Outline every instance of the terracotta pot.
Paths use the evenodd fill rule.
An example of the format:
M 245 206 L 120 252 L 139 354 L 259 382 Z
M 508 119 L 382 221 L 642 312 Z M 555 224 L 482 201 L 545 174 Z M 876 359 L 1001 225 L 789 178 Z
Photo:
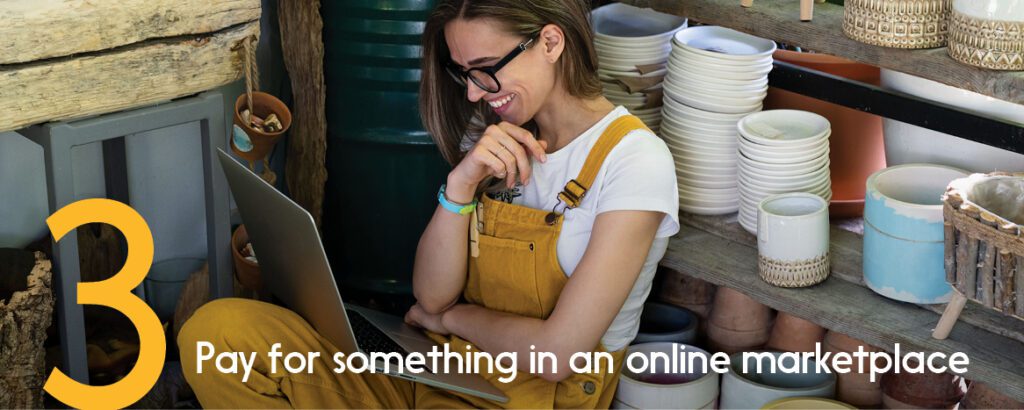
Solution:
M 244 225 L 240 225 L 233 233 L 231 243 L 236 277 L 239 283 L 247 289 L 255 291 L 261 291 L 263 286 L 260 269 L 259 265 L 243 257 L 240 251 L 249 241 L 248 235 Z
M 816 347 L 816 343 L 821 342 L 825 334 L 826 330 L 822 327 L 810 321 L 782 312 L 777 315 L 770 337 L 766 345 L 766 349 L 795 352 L 814 352 Z
M 1024 409 L 1024 402 L 1018 401 L 1008 397 L 999 392 L 994 390 L 986 384 L 975 381 L 970 384 L 964 397 L 960 404 L 960 409 Z
M 269 154 L 278 140 L 290 127 L 292 120 L 291 112 L 282 101 L 270 94 L 253 91 L 253 114 L 261 118 L 265 118 L 272 113 L 277 115 L 283 128 L 279 131 L 270 133 L 254 128 L 242 119 L 241 112 L 246 109 L 248 104 L 247 96 L 244 92 L 236 101 L 234 112 L 234 126 L 231 141 L 231 148 L 238 155 L 250 161 L 261 160 Z M 236 138 L 246 138 L 251 142 L 251 147 L 241 147 L 236 144 Z M 239 135 L 240 131 L 245 135 Z
M 709 345 L 712 349 L 730 354 L 746 350 L 760 349 L 768 339 L 772 325 L 772 309 L 737 291 L 726 287 L 719 287 L 716 292 L 715 299 L 708 323 L 708 331 Z
M 886 167 L 882 123 L 882 118 L 878 116 L 771 87 L 764 103 L 764 109 L 794 109 L 814 112 L 827 118 L 831 124 L 832 133 L 830 141 L 831 180 L 833 195 L 829 211 L 831 217 L 847 218 L 860 216 L 863 211 L 866 178 L 874 172 Z M 775 59 L 815 70 L 874 85 L 879 84 L 879 68 L 824 54 L 804 53 L 778 49 L 773 55 Z
M 852 371 L 847 373 L 837 373 L 838 381 L 836 398 L 844 402 L 852 404 L 860 408 L 879 408 L 882 403 L 881 381 L 877 378 L 873 383 L 870 379 L 870 373 L 859 373 Z M 828 331 L 825 336 L 822 347 L 822 351 L 834 353 L 838 352 L 855 353 L 861 345 L 865 352 L 880 352 L 880 349 L 838 332 Z
M 659 274 L 662 278 L 660 284 L 660 290 L 657 296 L 660 301 L 688 309 L 694 313 L 703 321 L 708 318 L 715 295 L 715 285 L 674 270 L 666 268 L 660 268 Z
M 943 409 L 955 409 L 963 397 L 966 389 L 965 379 L 948 373 L 937 374 L 926 371 L 923 373 L 891 372 L 882 376 L 881 382 L 883 394 L 883 408 L 920 408 Z

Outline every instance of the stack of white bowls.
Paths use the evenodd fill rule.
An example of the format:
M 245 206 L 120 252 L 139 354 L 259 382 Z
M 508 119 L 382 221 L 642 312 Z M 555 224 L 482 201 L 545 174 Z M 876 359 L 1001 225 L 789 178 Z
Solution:
M 768 110 L 746 116 L 737 125 L 739 133 L 738 174 L 740 201 L 739 222 L 748 231 L 756 235 L 757 231 L 758 205 L 768 195 L 795 192 L 805 192 L 821 196 L 826 201 L 830 201 L 832 196 L 829 166 L 829 137 L 831 133 L 830 124 L 826 118 L 814 113 L 796 110 Z
M 671 38 L 679 30 L 686 27 L 686 18 L 619 3 L 613 3 L 593 10 L 591 18 L 595 34 L 595 44 L 599 65 L 598 74 L 602 81 L 605 96 L 615 104 L 624 106 L 633 114 L 639 117 L 653 130 L 657 132 L 661 122 L 661 111 L 662 79 L 668 71 L 665 67 L 671 48 Z M 621 80 L 643 82 L 647 85 L 641 89 L 626 87 Z M 659 66 L 641 73 L 637 66 Z
M 661 134 L 666 141 L 675 158 L 681 210 L 695 214 L 714 215 L 733 213 L 739 208 L 738 169 L 736 154 L 738 147 L 736 123 L 750 112 L 760 111 L 767 92 L 767 75 L 772 67 L 772 55 L 776 47 L 774 42 L 721 27 L 699 26 L 681 30 L 674 35 L 664 86 L 665 96 Z

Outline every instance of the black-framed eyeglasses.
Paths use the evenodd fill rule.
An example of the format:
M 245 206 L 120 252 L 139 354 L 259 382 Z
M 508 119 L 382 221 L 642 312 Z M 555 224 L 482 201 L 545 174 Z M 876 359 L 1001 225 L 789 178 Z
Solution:
M 489 93 L 498 93 L 501 89 L 501 85 L 496 77 L 496 73 L 516 57 L 528 48 L 536 39 L 536 36 L 526 41 L 521 43 L 513 50 L 500 60 L 494 65 L 486 67 L 477 67 L 464 70 L 453 62 L 449 61 L 445 66 L 446 70 L 458 84 L 466 88 L 468 79 L 481 89 Z

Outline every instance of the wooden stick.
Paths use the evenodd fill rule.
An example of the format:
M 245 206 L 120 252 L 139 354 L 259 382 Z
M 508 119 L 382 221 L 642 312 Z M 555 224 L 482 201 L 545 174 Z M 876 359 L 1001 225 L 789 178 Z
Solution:
M 1016 289 L 1017 298 L 1016 296 L 1014 302 L 1017 303 L 1015 313 L 1019 317 L 1024 318 L 1024 256 L 1018 255 L 1016 259 L 1018 262 L 1009 269 L 1014 272 L 1014 286 Z
M 993 287 L 995 278 L 995 262 L 997 250 L 993 244 L 987 244 L 978 278 L 981 282 L 981 300 L 982 304 L 988 307 L 994 307 Z
M 1013 285 L 1014 273 L 1014 265 L 1015 259 L 1013 254 L 1007 251 L 999 250 L 998 274 L 996 284 L 996 297 L 995 307 L 1000 311 L 1009 314 L 1013 314 L 1013 299 L 1014 289 Z
M 801 0 L 800 7 L 800 17 L 801 21 L 811 21 L 813 17 L 813 10 L 814 4 L 813 0 Z
M 955 261 L 956 237 L 957 234 L 950 217 L 951 210 L 949 206 L 944 206 L 944 218 L 946 222 L 944 222 L 944 265 L 946 273 L 946 281 L 952 285 L 957 286 L 962 285 L 956 274 L 956 259 Z
M 967 299 L 964 295 L 955 289 L 951 300 L 947 305 L 942 315 L 933 332 L 932 337 L 936 339 L 942 340 L 947 338 L 956 322 L 964 307 Z

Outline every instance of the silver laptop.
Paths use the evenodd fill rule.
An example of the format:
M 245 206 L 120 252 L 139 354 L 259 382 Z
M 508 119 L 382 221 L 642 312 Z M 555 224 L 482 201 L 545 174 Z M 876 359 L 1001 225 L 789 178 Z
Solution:
M 357 352 L 398 352 L 404 356 L 407 352 L 427 353 L 437 344 L 417 329 L 407 325 L 401 317 L 343 303 L 312 216 L 300 206 L 274 188 L 222 150 L 218 149 L 219 158 L 258 259 L 266 288 L 282 302 L 305 319 L 340 351 L 346 354 Z M 396 366 L 391 366 L 389 375 L 449 390 L 500 402 L 508 400 L 501 391 L 477 374 L 439 373 L 431 369 L 418 374 L 394 372 Z M 384 361 L 376 363 L 377 370 L 384 370 Z

